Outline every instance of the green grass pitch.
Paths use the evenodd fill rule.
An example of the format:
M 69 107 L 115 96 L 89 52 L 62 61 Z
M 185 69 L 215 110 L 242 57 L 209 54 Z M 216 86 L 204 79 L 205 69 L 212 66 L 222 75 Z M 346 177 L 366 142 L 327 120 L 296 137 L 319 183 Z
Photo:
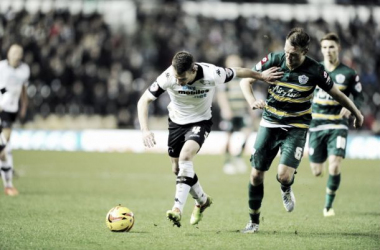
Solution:
M 248 173 L 232 176 L 222 174 L 223 156 L 198 155 L 195 159 L 195 169 L 205 191 L 214 198 L 214 204 L 206 211 L 203 219 L 198 226 L 190 226 L 189 219 L 194 204 L 190 195 L 183 214 L 181 228 L 174 227 L 166 220 L 165 212 L 172 207 L 175 188 L 175 178 L 171 171 L 170 161 L 167 155 L 157 154 L 104 153 L 15 151 L 13 155 L 18 175 L 14 182 L 21 194 L 16 197 L 6 197 L 1 191 L 0 196 L 0 249 L 220 249 L 380 249 L 380 160 L 348 160 L 343 161 L 342 182 L 334 204 L 336 216 L 332 218 L 324 218 L 322 214 L 327 177 L 317 178 L 312 175 L 308 165 L 308 159 L 304 158 L 296 176 L 294 187 L 297 203 L 295 210 L 288 214 L 283 207 L 278 183 L 275 178 L 278 160 L 274 162 L 265 179 L 265 195 L 262 207 L 262 216 L 260 230 L 257 234 L 247 235 L 239 233 L 248 221 L 247 193 Z M 109 231 L 105 223 L 105 216 L 109 209 L 118 204 L 128 207 L 135 213 L 135 225 L 129 233 L 114 233 Z

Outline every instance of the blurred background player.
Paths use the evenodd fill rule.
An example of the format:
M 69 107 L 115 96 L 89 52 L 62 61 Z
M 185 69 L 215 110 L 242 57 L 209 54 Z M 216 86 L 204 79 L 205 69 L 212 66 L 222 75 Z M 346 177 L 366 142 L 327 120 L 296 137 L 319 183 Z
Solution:
M 225 160 L 223 168 L 224 173 L 228 174 L 245 173 L 247 169 L 247 165 L 242 157 L 245 148 L 246 142 L 251 132 L 251 127 L 252 121 L 251 110 L 248 109 L 245 99 L 240 87 L 240 79 L 235 79 L 227 84 L 219 85 L 217 95 L 217 99 L 221 114 L 222 121 L 219 127 L 227 133 L 227 142 L 225 152 Z M 240 56 L 234 54 L 227 57 L 225 64 L 226 67 L 243 67 L 243 62 Z M 242 143 L 237 145 L 237 150 L 232 150 L 231 145 L 232 133 L 242 131 L 243 137 L 240 141 Z
M 0 61 L 0 88 L 2 91 L 2 95 L 0 95 L 0 111 L 1 125 L 3 129 L 2 133 L 8 143 L 5 148 L 1 153 L 0 162 L 1 173 L 6 195 L 13 196 L 18 195 L 18 190 L 14 187 L 12 182 L 13 178 L 13 164 L 12 149 L 9 142 L 12 130 L 12 126 L 15 121 L 18 114 L 21 119 L 25 117 L 27 109 L 28 100 L 26 90 L 30 73 L 29 66 L 21 61 L 23 56 L 23 48 L 17 44 L 10 45 L 7 55 L 7 59 Z
M 326 217 L 335 215 L 332 205 L 341 180 L 341 160 L 345 157 L 348 129 L 348 119 L 351 114 L 351 112 L 342 106 L 323 90 L 317 87 L 315 90 L 312 108 L 312 115 L 313 119 L 310 126 L 309 149 L 309 157 L 312 173 L 316 176 L 323 176 L 324 163 L 328 157 L 328 171 L 329 175 L 327 183 L 325 202 L 325 207 L 323 211 L 324 216 Z M 340 62 L 339 57 L 339 53 L 341 49 L 340 40 L 337 34 L 333 33 L 328 33 L 320 40 L 321 50 L 324 59 L 322 63 L 325 69 L 329 74 L 334 83 L 342 92 L 348 96 L 352 94 L 355 105 L 359 108 L 363 101 L 362 85 L 356 72 L 351 68 Z

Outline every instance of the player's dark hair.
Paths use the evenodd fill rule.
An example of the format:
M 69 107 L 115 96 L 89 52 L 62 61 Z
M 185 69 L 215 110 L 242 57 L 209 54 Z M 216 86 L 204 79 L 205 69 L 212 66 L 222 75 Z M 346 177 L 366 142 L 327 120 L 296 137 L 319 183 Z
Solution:
M 309 49 L 310 37 L 302 28 L 296 27 L 298 28 L 293 28 L 288 34 L 286 38 L 286 40 L 288 40 L 292 46 L 297 47 L 308 50 Z
M 192 69 L 194 65 L 194 60 L 192 55 L 188 52 L 184 51 L 179 51 L 181 52 L 177 52 L 173 58 L 172 63 L 172 65 L 178 74 L 182 74 L 187 71 Z
M 328 33 L 321 38 L 320 41 L 321 43 L 324 40 L 328 40 L 335 41 L 339 46 L 340 42 L 340 39 L 338 35 L 335 33 L 331 32 L 329 33 Z

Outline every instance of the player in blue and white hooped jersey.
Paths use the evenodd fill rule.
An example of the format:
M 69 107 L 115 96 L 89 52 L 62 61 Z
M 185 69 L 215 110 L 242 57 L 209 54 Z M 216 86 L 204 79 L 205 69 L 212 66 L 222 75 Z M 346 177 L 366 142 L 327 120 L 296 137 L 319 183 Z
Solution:
M 241 78 L 250 77 L 267 81 L 272 81 L 282 76 L 282 72 L 277 72 L 278 68 L 275 67 L 259 73 L 245 68 L 229 68 L 219 67 L 212 64 L 206 63 L 195 62 L 192 55 L 188 52 L 182 51 L 173 56 L 172 65 L 159 76 L 144 93 L 141 97 L 138 103 L 138 116 L 143 136 L 144 145 L 149 148 L 156 144 L 153 133 L 148 129 L 148 105 L 166 91 L 168 92 L 171 102 L 168 106 L 169 116 L 169 126 L 168 153 L 171 158 L 173 172 L 177 176 L 177 180 L 174 205 L 172 209 L 167 211 L 167 217 L 175 225 L 179 227 L 182 214 L 189 192 L 195 200 L 195 206 L 190 221 L 192 225 L 197 224 L 202 218 L 204 210 L 211 205 L 212 200 L 209 196 L 205 194 L 199 182 L 193 166 L 193 158 L 200 149 L 211 130 L 212 122 L 212 112 L 211 110 L 213 98 L 218 84 L 225 84 L 237 76 Z
M 0 158 L 1 177 L 2 177 L 6 195 L 13 196 L 17 195 L 18 191 L 13 185 L 12 181 L 13 177 L 13 161 L 11 145 L 9 143 L 13 124 L 15 121 L 18 115 L 22 118 L 24 118 L 26 114 L 28 100 L 26 90 L 30 74 L 30 70 L 29 66 L 21 61 L 23 56 L 23 49 L 19 44 L 14 44 L 8 49 L 7 59 L 0 61 L 0 87 L 2 94 L 0 97 L 0 113 L 2 132 L 5 138 L 5 141 L 8 142 L 5 148 L 1 153 Z M 19 107 L 19 103 L 21 103 L 21 107 Z

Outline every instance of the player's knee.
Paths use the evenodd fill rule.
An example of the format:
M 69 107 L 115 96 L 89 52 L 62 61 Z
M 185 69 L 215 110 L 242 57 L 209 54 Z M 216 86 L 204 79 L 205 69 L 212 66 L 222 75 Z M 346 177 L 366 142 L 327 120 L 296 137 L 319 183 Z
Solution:
M 334 165 L 330 165 L 329 168 L 329 174 L 332 175 L 338 175 L 340 172 L 340 165 L 338 164 L 332 164 Z
M 250 176 L 250 180 L 252 185 L 261 185 L 259 184 L 263 183 L 264 174 L 260 172 L 255 171 L 255 172 L 252 171 Z
M 342 159 L 342 157 L 338 156 L 331 156 L 329 159 L 329 173 L 332 175 L 336 175 L 340 173 L 340 166 Z
M 323 168 L 323 164 L 317 164 L 313 163 L 310 165 L 312 173 L 315 176 L 320 176 L 322 173 Z
M 293 182 L 293 175 L 291 175 L 287 173 L 282 173 L 277 175 L 277 180 L 282 184 L 288 184 Z

